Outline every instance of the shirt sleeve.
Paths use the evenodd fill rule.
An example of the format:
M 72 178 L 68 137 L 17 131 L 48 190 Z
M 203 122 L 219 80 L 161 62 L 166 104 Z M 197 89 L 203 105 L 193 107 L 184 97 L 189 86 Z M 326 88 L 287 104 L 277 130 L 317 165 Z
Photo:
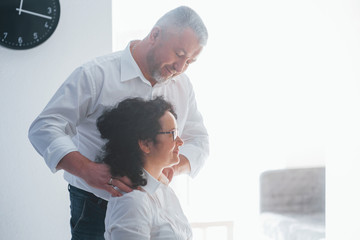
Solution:
M 113 202 L 109 202 L 109 203 L 106 215 L 105 225 L 106 229 L 105 234 L 105 238 L 111 240 L 117 240 L 121 239 L 132 240 L 149 240 L 151 236 L 151 232 L 152 216 L 151 208 L 147 201 L 141 195 L 144 193 L 140 192 L 133 192 L 117 198 Z M 131 197 L 127 197 L 130 195 L 131 193 Z
M 189 81 L 189 92 L 188 113 L 184 128 L 182 134 L 181 132 L 181 137 L 184 141 L 184 145 L 180 149 L 180 153 L 185 156 L 186 156 L 190 163 L 191 167 L 191 171 L 190 176 L 195 177 L 203 166 L 205 161 L 209 154 L 209 139 L 207 131 L 203 121 L 202 115 L 198 110 L 194 92 L 191 84 Z
M 73 72 L 55 94 L 44 109 L 31 125 L 29 131 L 28 136 L 30 141 L 38 153 L 44 158 L 46 163 L 52 172 L 56 172 L 56 167 L 61 159 L 68 153 L 78 150 L 71 138 L 76 134 L 76 127 L 81 120 L 81 119 L 85 117 L 92 103 L 94 92 L 94 85 L 83 67 L 80 67 Z

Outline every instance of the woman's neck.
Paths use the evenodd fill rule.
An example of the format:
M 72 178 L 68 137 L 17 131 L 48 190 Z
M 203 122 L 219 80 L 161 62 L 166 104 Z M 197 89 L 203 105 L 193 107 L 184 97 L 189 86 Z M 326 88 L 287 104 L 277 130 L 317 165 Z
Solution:
M 144 164 L 144 169 L 153 177 L 158 180 L 159 180 L 163 170 L 163 167 L 156 166 L 152 164 Z

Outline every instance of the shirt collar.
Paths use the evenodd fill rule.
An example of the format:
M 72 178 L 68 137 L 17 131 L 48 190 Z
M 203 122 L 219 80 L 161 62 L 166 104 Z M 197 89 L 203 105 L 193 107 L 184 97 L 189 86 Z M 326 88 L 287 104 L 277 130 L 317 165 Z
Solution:
M 144 82 L 150 85 L 150 82 L 145 78 L 136 62 L 133 57 L 130 50 L 131 42 L 129 42 L 123 52 L 123 56 L 121 59 L 121 80 L 122 82 L 137 78 L 138 77 Z M 179 76 L 177 76 L 172 78 L 169 80 L 176 81 Z M 155 85 L 162 85 L 167 83 L 170 81 L 166 81 L 166 82 L 159 84 L 159 83 Z
M 140 69 L 134 59 L 131 53 L 130 49 L 131 41 L 124 50 L 123 52 L 123 56 L 121 58 L 121 80 L 122 82 L 137 78 L 138 77 L 144 82 L 150 85 L 149 81 L 145 79 Z
M 155 193 L 158 188 L 163 184 L 167 185 L 168 184 L 168 180 L 166 183 L 167 178 L 165 176 L 161 176 L 160 181 L 159 181 L 152 176 L 144 169 L 143 168 L 144 176 L 147 180 L 147 184 L 146 185 L 142 187 L 145 191 L 151 194 Z

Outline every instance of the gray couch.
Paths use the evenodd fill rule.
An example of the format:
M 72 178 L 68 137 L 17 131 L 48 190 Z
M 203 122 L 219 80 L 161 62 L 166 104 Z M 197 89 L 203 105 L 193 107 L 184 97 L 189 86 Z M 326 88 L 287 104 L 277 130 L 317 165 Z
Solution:
M 261 174 L 260 179 L 260 215 L 263 232 L 267 239 L 282 240 L 325 240 L 325 167 L 319 167 L 317 168 L 308 168 L 286 169 L 267 171 Z

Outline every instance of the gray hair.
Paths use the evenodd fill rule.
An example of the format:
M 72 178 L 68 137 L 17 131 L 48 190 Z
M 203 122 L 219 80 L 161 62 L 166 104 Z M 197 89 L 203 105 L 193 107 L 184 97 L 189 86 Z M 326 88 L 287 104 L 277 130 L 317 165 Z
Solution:
M 174 28 L 180 32 L 185 29 L 188 28 L 192 29 L 198 38 L 201 46 L 205 46 L 207 42 L 208 36 L 207 29 L 199 15 L 192 9 L 186 6 L 180 6 L 168 12 L 164 15 L 157 21 L 155 25 L 159 26 L 159 27 L 164 29 L 168 29 L 169 27 Z

